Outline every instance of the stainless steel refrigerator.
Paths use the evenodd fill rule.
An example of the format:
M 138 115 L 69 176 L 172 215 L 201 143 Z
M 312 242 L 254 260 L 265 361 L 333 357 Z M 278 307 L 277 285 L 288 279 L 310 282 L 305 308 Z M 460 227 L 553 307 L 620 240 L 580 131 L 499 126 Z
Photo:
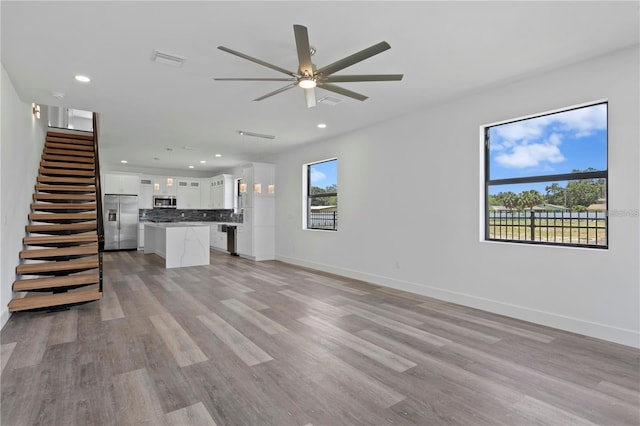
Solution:
M 137 249 L 138 227 L 138 200 L 136 195 L 105 195 L 103 209 L 105 241 L 105 250 L 116 250 Z

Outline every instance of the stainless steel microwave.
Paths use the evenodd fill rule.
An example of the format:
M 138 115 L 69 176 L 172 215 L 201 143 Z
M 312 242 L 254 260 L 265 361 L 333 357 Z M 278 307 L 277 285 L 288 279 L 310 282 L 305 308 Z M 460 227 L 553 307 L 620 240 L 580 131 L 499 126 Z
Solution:
M 177 208 L 177 204 L 176 197 L 174 196 L 154 196 L 153 201 L 153 207 L 156 208 L 166 208 L 173 209 Z

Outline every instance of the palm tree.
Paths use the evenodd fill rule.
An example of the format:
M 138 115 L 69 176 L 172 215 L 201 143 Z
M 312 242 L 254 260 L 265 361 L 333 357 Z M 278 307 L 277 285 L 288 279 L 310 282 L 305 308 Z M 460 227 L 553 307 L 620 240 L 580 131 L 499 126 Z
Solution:
M 526 209 L 526 208 L 531 209 L 535 206 L 542 203 L 544 199 L 540 193 L 536 190 L 527 190 L 529 191 L 524 191 L 520 193 L 520 200 L 519 204 L 521 208 Z

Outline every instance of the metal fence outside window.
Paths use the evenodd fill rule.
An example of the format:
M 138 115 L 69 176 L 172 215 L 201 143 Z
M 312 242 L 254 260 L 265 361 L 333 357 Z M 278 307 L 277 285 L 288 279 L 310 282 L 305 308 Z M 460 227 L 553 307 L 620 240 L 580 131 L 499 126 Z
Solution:
M 313 212 L 309 214 L 308 228 L 314 229 L 337 230 L 337 212 Z
M 487 239 L 492 240 L 520 242 L 539 242 L 549 244 L 602 248 L 607 248 L 607 217 L 606 212 L 599 212 L 533 211 L 489 211 Z

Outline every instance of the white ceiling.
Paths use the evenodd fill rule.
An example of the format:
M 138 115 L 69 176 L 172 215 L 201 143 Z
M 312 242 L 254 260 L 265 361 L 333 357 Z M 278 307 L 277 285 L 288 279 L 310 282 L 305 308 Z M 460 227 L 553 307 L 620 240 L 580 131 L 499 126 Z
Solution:
M 207 175 L 250 161 L 263 161 L 271 155 L 300 144 L 311 143 L 536 73 L 634 45 L 639 42 L 639 1 L 548 2 L 410 2 L 388 1 L 315 2 L 175 1 L 109 2 L 1 1 L 2 62 L 23 101 L 100 112 L 101 167 L 140 170 L 147 168 L 178 169 L 188 174 L 188 165 Z M 381 41 L 389 42 L 391 49 L 336 74 L 404 73 L 404 80 L 396 82 L 339 83 L 344 87 L 369 96 L 364 103 L 316 88 L 318 98 L 328 95 L 344 100 L 337 105 L 307 109 L 302 89 L 297 87 L 259 102 L 251 100 L 286 85 L 282 82 L 218 82 L 212 77 L 287 77 L 274 71 L 217 49 L 220 44 L 295 72 L 297 66 L 293 24 L 307 25 L 311 44 L 317 51 L 312 60 L 319 68 Z M 151 60 L 154 49 L 187 58 L 182 68 L 155 63 Z M 277 136 L 272 140 L 238 135 L 238 129 Z M 92 77 L 92 83 L 83 84 L 73 80 L 76 73 Z M 62 100 L 53 97 L 54 91 L 66 94 Z M 327 123 L 327 129 L 317 129 L 316 124 Z

